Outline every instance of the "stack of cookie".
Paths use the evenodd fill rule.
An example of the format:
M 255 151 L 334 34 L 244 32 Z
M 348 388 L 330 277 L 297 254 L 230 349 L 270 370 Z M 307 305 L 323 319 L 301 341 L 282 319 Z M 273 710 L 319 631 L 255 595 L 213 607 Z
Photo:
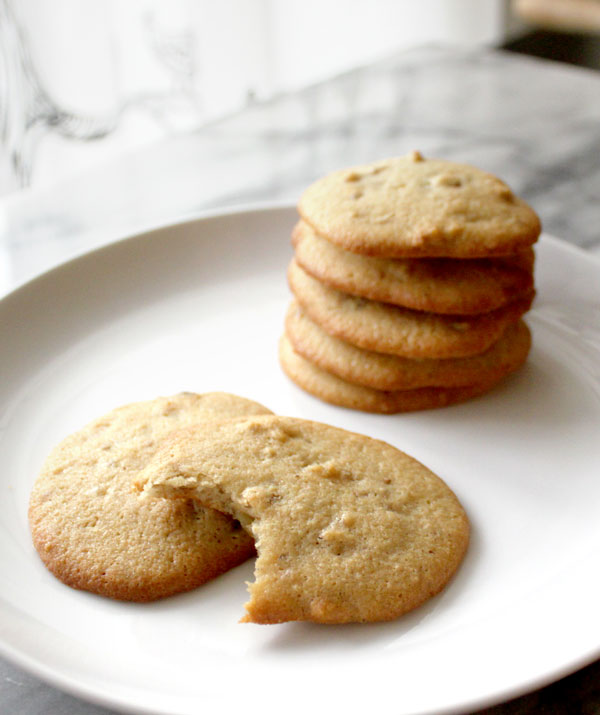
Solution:
M 287 275 L 294 298 L 286 317 L 285 332 L 280 344 L 280 361 L 286 374 L 302 388 L 327 402 L 366 411 L 388 413 L 425 409 L 457 403 L 486 392 L 524 363 L 530 348 L 531 334 L 521 318 L 531 306 L 534 294 L 532 246 L 542 230 L 536 213 L 498 178 L 472 167 L 447 161 L 424 159 L 417 151 L 407 156 L 335 172 L 313 183 L 302 196 L 298 207 L 301 217 L 292 234 L 295 255 Z

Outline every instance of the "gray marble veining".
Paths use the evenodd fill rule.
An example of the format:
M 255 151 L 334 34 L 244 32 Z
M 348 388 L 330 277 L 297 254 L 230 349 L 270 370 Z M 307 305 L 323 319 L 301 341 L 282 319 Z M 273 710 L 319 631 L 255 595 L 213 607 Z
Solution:
M 415 49 L 298 92 L 276 98 L 209 125 L 193 134 L 173 136 L 48 189 L 27 191 L 0 200 L 0 260 L 4 267 L 1 290 L 76 252 L 154 224 L 170 222 L 208 210 L 251 202 L 294 201 L 311 180 L 334 168 L 420 149 L 424 154 L 469 162 L 499 175 L 538 210 L 546 231 L 588 249 L 599 244 L 600 149 L 600 73 L 490 50 L 462 50 L 432 47 Z
M 82 251 L 149 226 L 184 219 L 200 212 L 256 202 L 294 201 L 309 182 L 331 169 L 419 149 L 425 154 L 468 162 L 500 175 L 540 213 L 546 231 L 582 247 L 597 251 L 600 247 L 600 73 L 494 51 L 429 47 L 412 50 L 296 93 L 282 96 L 211 124 L 194 133 L 169 138 L 48 189 L 33 189 L 0 199 L 0 294 L 40 271 Z M 41 712 L 86 714 L 109 712 L 62 694 L 10 664 L 0 661 L 0 711 L 33 715 Z M 522 699 L 520 713 L 539 712 L 540 704 L 555 703 L 551 712 L 566 713 L 575 701 L 598 707 L 598 690 L 588 686 L 599 675 L 597 664 L 563 682 Z M 489 711 L 500 713 L 513 712 L 507 704 Z

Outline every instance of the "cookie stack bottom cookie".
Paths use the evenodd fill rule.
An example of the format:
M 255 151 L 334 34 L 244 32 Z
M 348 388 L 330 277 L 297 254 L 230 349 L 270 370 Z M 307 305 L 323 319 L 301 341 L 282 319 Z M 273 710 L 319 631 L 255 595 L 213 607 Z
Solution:
M 384 391 L 349 382 L 321 369 L 295 352 L 285 334 L 281 339 L 279 356 L 283 368 L 287 375 L 301 388 L 326 402 L 363 411 L 389 414 L 422 410 L 443 407 L 462 402 L 482 394 L 494 387 L 498 380 L 468 386 L 447 388 L 434 386 L 393 391 Z

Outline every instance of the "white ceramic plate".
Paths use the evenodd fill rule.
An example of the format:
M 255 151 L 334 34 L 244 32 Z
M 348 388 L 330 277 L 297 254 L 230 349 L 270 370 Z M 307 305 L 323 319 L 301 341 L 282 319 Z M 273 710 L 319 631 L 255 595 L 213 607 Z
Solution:
M 0 302 L 1 349 L 0 362 L 0 653 L 55 685 L 90 700 L 124 710 L 164 713 L 218 712 L 225 706 L 251 715 L 312 710 L 350 714 L 363 712 L 426 713 L 472 710 L 538 687 L 600 656 L 600 430 L 600 266 L 585 254 L 546 236 L 538 248 L 538 299 L 529 317 L 535 344 L 527 366 L 487 396 L 448 409 L 396 416 L 369 415 L 328 406 L 301 392 L 282 375 L 275 355 L 288 297 L 285 276 L 294 211 L 280 208 L 217 216 L 161 229 L 117 243 L 74 260 L 30 282 Z M 272 626 L 239 625 L 253 564 L 245 564 L 197 591 L 148 605 L 118 603 L 66 588 L 45 571 L 31 545 L 27 522 L 28 493 L 46 454 L 63 436 L 119 404 L 182 391 L 230 391 L 260 401 L 278 413 L 319 420 L 384 439 L 415 456 L 445 479 L 462 500 L 472 520 L 473 542 L 459 574 L 442 594 L 406 617 L 392 623 L 333 627 L 299 624 Z

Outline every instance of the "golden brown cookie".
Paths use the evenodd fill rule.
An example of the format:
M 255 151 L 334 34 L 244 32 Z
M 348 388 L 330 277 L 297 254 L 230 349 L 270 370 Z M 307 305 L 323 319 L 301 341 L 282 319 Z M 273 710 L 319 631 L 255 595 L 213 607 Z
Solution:
M 182 393 L 174 396 L 127 405 L 111 412 L 64 439 L 49 455 L 35 484 L 30 499 L 29 518 L 33 542 L 42 560 L 51 572 L 67 585 L 117 599 L 137 601 L 148 601 L 194 588 L 240 563 L 254 553 L 253 540 L 231 518 L 190 501 L 140 500 L 132 484 L 134 477 L 148 464 L 162 441 L 172 430 L 195 424 L 200 432 L 208 420 L 229 418 L 241 415 L 270 414 L 269 410 L 252 401 L 223 393 L 196 394 Z
M 279 356 L 282 369 L 295 384 L 307 392 L 324 401 L 334 405 L 373 413 L 392 414 L 417 411 L 445 407 L 463 402 L 488 392 L 499 382 L 501 378 L 491 379 L 485 382 L 457 387 L 424 387 L 404 390 L 386 391 L 351 383 L 323 370 L 307 360 L 294 351 L 287 337 L 283 336 L 280 341 Z
M 310 275 L 329 286 L 345 293 L 423 311 L 446 314 L 475 314 L 491 311 L 531 292 L 533 288 L 533 274 L 505 261 L 490 259 L 459 260 L 455 259 L 389 259 L 365 256 L 347 251 L 320 237 L 302 220 L 296 226 L 293 232 L 296 262 Z
M 535 253 L 533 247 L 519 252 L 510 256 L 503 256 L 495 258 L 493 262 L 500 262 L 517 268 L 528 273 L 533 274 L 535 263 Z
M 461 387 L 498 380 L 519 368 L 526 360 L 531 344 L 531 336 L 527 325 L 522 321 L 509 325 L 499 340 L 483 353 L 471 357 L 440 360 L 432 359 L 412 359 L 364 350 L 329 335 L 306 316 L 298 304 L 294 300 L 288 310 L 285 321 L 285 332 L 295 352 L 318 367 L 341 378 L 346 381 L 380 390 L 405 390 L 431 386 L 444 387 Z
M 292 418 L 269 416 L 212 423 L 207 430 L 181 430 L 170 437 L 140 477 L 147 493 L 196 498 L 199 502 L 230 513 L 255 537 L 257 551 L 255 582 L 249 585 L 250 598 L 244 622 L 274 623 L 302 620 L 337 623 L 394 620 L 440 591 L 456 571 L 466 551 L 469 535 L 468 520 L 459 502 L 447 485 L 420 463 L 386 443 L 323 424 Z
M 316 181 L 301 196 L 298 207 L 300 215 L 321 236 L 348 250 L 367 255 L 391 258 L 426 257 L 476 258 L 513 254 L 529 247 L 537 240 L 541 230 L 539 218 L 526 203 L 514 195 L 508 186 L 495 176 L 470 166 L 437 159 L 424 159 L 417 151 L 409 155 L 336 171 Z
M 510 303 L 494 311 L 472 316 L 442 315 L 411 310 L 349 295 L 328 287 L 310 276 L 292 260 L 288 272 L 288 279 L 291 290 L 307 315 L 326 332 L 356 346 L 372 351 L 399 355 L 410 358 L 420 358 L 441 359 L 471 356 L 485 351 L 498 340 L 508 325 L 516 321 L 529 309 L 533 296 Z

